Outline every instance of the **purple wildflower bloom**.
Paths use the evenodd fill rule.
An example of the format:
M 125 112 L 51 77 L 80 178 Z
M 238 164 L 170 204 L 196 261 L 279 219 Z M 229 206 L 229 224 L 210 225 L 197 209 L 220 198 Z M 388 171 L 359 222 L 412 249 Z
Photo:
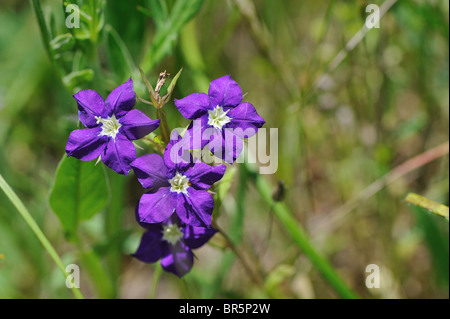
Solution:
M 193 120 L 198 120 L 200 124 L 201 142 L 199 146 L 202 148 L 208 144 L 211 151 L 216 155 L 229 163 L 233 163 L 243 150 L 243 143 L 242 139 L 255 135 L 265 122 L 263 118 L 259 116 L 252 104 L 246 102 L 242 103 L 243 97 L 242 91 L 237 82 L 236 82 L 228 75 L 212 81 L 209 88 L 208 94 L 202 93 L 194 93 L 180 100 L 175 99 L 175 104 L 180 112 L 185 118 Z M 192 122 L 187 132 L 193 137 L 195 137 L 194 126 Z
M 182 222 L 192 226 L 210 226 L 214 203 L 213 198 L 206 190 L 223 177 L 226 169 L 226 165 L 210 166 L 197 160 L 192 160 L 188 151 L 183 157 L 175 150 L 180 144 L 181 136 L 177 139 L 172 139 L 165 151 L 164 158 L 156 154 L 145 155 L 136 159 L 131 165 L 138 179 L 143 187 L 150 190 L 141 197 L 138 210 L 141 222 L 150 223 L 160 223 L 170 218 L 175 211 Z
M 127 175 L 131 168 L 130 163 L 136 159 L 136 151 L 132 141 L 142 138 L 156 129 L 159 125 L 160 120 L 152 120 L 139 110 L 133 108 L 136 102 L 136 96 L 133 87 L 133 83 L 131 77 L 127 82 L 114 89 L 105 101 L 96 91 L 90 90 L 83 90 L 74 95 L 78 105 L 79 115 L 80 122 L 88 128 L 75 130 L 70 135 L 66 147 L 66 152 L 68 156 L 72 156 L 81 160 L 88 161 L 93 160 L 101 156 L 102 161 L 113 170 L 120 174 Z
M 138 250 L 132 255 L 143 262 L 149 263 L 153 263 L 161 259 L 161 264 L 164 270 L 172 273 L 180 277 L 189 272 L 193 265 L 194 259 L 194 255 L 191 249 L 196 249 L 204 245 L 217 231 L 212 228 L 189 226 L 183 223 L 178 222 L 174 218 L 162 223 L 154 224 L 140 223 L 141 226 L 147 230 L 143 235 Z M 137 218 L 139 222 L 139 216 Z

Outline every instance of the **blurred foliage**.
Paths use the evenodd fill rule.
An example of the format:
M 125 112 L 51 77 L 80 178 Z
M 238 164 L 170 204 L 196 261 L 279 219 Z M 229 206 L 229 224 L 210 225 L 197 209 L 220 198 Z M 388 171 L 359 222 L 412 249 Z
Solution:
M 139 96 L 149 99 L 136 66 L 141 65 L 153 86 L 161 70 L 175 75 L 184 66 L 172 97 L 180 98 L 194 92 L 206 91 L 210 80 L 229 73 L 247 93 L 246 98 L 267 121 L 266 128 L 279 128 L 279 162 L 277 174 L 267 177 L 275 190 L 279 179 L 286 185 L 284 201 L 312 238 L 316 248 L 325 254 L 350 286 L 363 298 L 448 298 L 448 222 L 413 210 L 402 201 L 408 192 L 416 192 L 447 206 L 449 187 L 448 156 L 424 166 L 377 193 L 374 197 L 362 203 L 340 227 L 325 234 L 315 232 L 316 226 L 328 218 L 331 211 L 353 197 L 362 189 L 408 159 L 449 139 L 449 3 L 445 0 L 422 0 L 398 1 L 381 20 L 379 29 L 372 29 L 334 71 L 327 74 L 327 66 L 364 23 L 367 3 L 382 4 L 377 0 L 322 1 L 268 0 L 189 1 L 184 0 L 86 1 L 64 1 L 78 4 L 86 15 L 81 18 L 81 29 L 67 29 L 64 24 L 67 15 L 64 2 L 53 0 L 29 1 L 1 0 L 0 8 L 0 172 L 16 191 L 66 263 L 80 263 L 81 289 L 86 297 L 147 298 L 156 266 L 143 264 L 128 256 L 136 249 L 142 231 L 134 219 L 134 207 L 143 191 L 135 180 L 107 172 L 110 189 L 110 204 L 97 215 L 79 225 L 80 243 L 70 241 L 47 201 L 69 133 L 78 126 L 76 104 L 71 94 L 85 88 L 97 89 L 103 96 L 131 75 Z M 272 211 L 262 200 L 240 166 L 231 185 L 225 184 L 219 189 L 221 205 L 218 221 L 265 278 L 264 289 L 254 284 L 230 251 L 224 252 L 219 238 L 197 252 L 196 265 L 180 286 L 176 277 L 162 273 L 155 297 L 244 298 L 272 296 L 290 298 L 328 298 L 337 296 L 277 222 L 271 218 Z M 0 194 L 0 298 L 71 298 L 70 294 L 51 260 L 4 195 Z M 366 264 L 378 264 L 382 270 L 381 289 L 367 289 L 364 284 Z M 165 107 L 170 127 L 185 127 L 187 123 L 170 101 Z M 33 9 L 35 2 L 41 2 L 44 24 L 40 26 Z M 141 102 L 136 106 L 155 119 L 156 111 Z M 274 222 L 270 240 L 265 242 L 270 222 Z M 39 30 L 47 27 L 47 43 Z M 322 85 L 317 87 L 317 80 L 325 75 Z

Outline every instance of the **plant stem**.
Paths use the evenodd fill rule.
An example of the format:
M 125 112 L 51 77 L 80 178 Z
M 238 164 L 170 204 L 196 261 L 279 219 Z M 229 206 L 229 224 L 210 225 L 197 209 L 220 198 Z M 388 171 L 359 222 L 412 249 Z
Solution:
M 336 209 L 327 214 L 327 218 L 320 224 L 314 228 L 314 233 L 325 234 L 340 226 L 349 214 L 352 211 L 364 201 L 370 198 L 385 187 L 414 170 L 423 166 L 433 161 L 449 154 L 449 143 L 448 141 L 436 147 L 418 155 L 410 159 L 391 170 L 385 175 L 372 183 L 351 199 Z
M 449 207 L 436 202 L 431 200 L 427 198 L 414 193 L 409 193 L 406 198 L 405 201 L 416 206 L 423 208 L 435 214 L 445 218 L 449 221 Z
M 156 114 L 157 118 L 160 119 L 161 119 L 160 128 L 161 137 L 163 141 L 166 145 L 169 143 L 170 139 L 170 131 L 165 111 L 162 109 L 157 109 Z
M 155 299 L 157 287 L 162 273 L 162 266 L 159 264 L 161 263 L 157 263 L 153 276 L 150 289 L 148 298 L 151 299 Z
M 357 298 L 356 294 L 352 291 L 342 279 L 330 263 L 313 248 L 307 235 L 303 228 L 293 216 L 284 202 L 275 202 L 272 198 L 272 188 L 268 182 L 262 177 L 254 172 L 252 168 L 250 168 L 248 163 L 246 163 L 247 167 L 251 173 L 256 187 L 259 193 L 268 206 L 273 205 L 273 210 L 274 214 L 285 228 L 287 232 L 294 241 L 300 248 L 305 255 L 307 256 L 314 266 L 331 285 L 334 289 L 342 298 L 353 299 Z
M 0 187 L 6 195 L 13 205 L 14 205 L 25 221 L 37 237 L 43 246 L 47 251 L 63 275 L 67 279 L 68 275 L 66 271 L 63 263 L 56 251 L 44 234 L 20 199 L 5 180 L 0 173 Z M 84 299 L 83 295 L 78 288 L 72 288 L 72 292 L 77 299 Z
M 143 140 L 149 142 L 162 154 L 164 154 L 164 150 L 165 151 L 163 147 L 157 143 L 152 139 L 147 137 L 144 137 Z
M 263 285 L 263 281 L 261 277 L 257 274 L 254 272 L 245 259 L 243 255 L 240 251 L 234 244 L 230 237 L 216 224 L 212 226 L 221 233 L 226 241 L 227 245 L 241 262 L 244 268 L 250 277 L 258 286 L 262 287 Z

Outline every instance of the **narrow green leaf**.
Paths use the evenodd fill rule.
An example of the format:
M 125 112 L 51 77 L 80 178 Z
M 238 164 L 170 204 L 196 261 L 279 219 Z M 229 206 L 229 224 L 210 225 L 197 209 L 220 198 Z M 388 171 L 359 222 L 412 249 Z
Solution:
M 155 108 L 158 108 L 158 104 L 156 100 L 156 94 L 152 86 L 148 80 L 143 69 L 139 66 L 138 66 L 141 76 L 149 92 L 150 97 L 153 105 Z
M 20 214 L 41 243 L 44 248 L 49 254 L 65 278 L 68 276 L 66 269 L 61 259 L 56 251 L 50 242 L 40 228 L 27 209 L 23 203 L 14 191 L 9 185 L 0 173 L 0 188 L 5 194 Z M 77 287 L 71 290 L 77 299 L 84 299 L 82 294 Z
M 158 29 L 162 29 L 168 25 L 169 16 L 167 4 L 165 0 L 153 1 L 155 0 L 149 0 L 148 3 L 150 10 L 140 11 L 147 14 L 151 17 L 152 17 Z
M 166 24 L 157 24 L 158 29 L 155 35 L 151 46 L 145 55 L 141 64 L 142 68 L 145 72 L 149 72 L 166 56 L 171 53 L 175 41 L 181 29 L 201 8 L 204 0 L 177 0 L 174 5 L 170 14 L 170 18 L 166 20 Z
M 439 222 L 440 217 L 431 214 L 427 214 L 428 210 L 419 206 L 411 206 L 418 226 L 424 238 L 430 252 L 436 277 L 439 284 L 448 288 L 450 279 L 449 278 L 449 247 L 448 228 L 448 224 Z
M 65 86 L 71 89 L 75 88 L 77 86 L 84 85 L 92 81 L 94 77 L 94 71 L 91 69 L 87 69 L 83 70 L 77 71 L 72 72 L 63 78 L 63 82 Z
M 104 169 L 102 166 L 95 166 L 93 162 L 85 162 L 65 155 L 60 163 L 56 173 L 55 182 L 50 195 L 49 201 L 52 209 L 58 217 L 65 230 L 70 234 L 74 235 L 80 221 L 86 220 L 91 218 L 97 213 L 106 207 L 108 203 L 109 195 Z
M 54 53 L 61 53 L 69 50 L 72 49 L 75 44 L 75 40 L 71 34 L 70 33 L 66 33 L 58 36 L 51 40 L 50 43 L 51 49 L 52 49 Z
M 164 100 L 163 104 L 167 103 L 170 99 L 176 84 L 183 70 L 183 68 L 181 68 L 174 78 L 172 80 L 167 90 L 167 94 L 164 96 L 163 100 Z
M 157 109 L 156 111 L 156 115 L 157 119 L 161 119 L 160 127 L 159 127 L 162 139 L 166 146 L 169 143 L 170 139 L 170 130 L 167 123 L 167 117 L 165 111 L 162 109 Z
M 38 23 L 41 33 L 44 44 L 44 46 L 51 61 L 52 60 L 53 62 L 53 56 L 51 52 L 50 45 L 50 33 L 48 29 L 46 21 L 42 10 L 41 5 L 39 0 L 32 0 L 33 7 Z
M 135 67 L 133 60 L 129 51 L 125 44 L 120 36 L 112 26 L 108 25 L 105 28 L 107 39 L 107 46 L 108 48 L 107 53 L 108 61 L 110 65 L 111 70 L 114 70 L 115 74 L 119 74 L 122 81 L 128 78 L 134 73 Z
M 284 202 L 274 202 L 272 195 L 273 190 L 268 181 L 262 176 L 257 174 L 255 166 L 245 162 L 248 171 L 254 182 L 257 190 L 267 205 L 273 207 L 274 214 L 279 221 L 286 232 L 297 245 L 314 266 L 322 275 L 340 296 L 347 299 L 353 299 L 358 297 L 347 285 L 337 272 L 335 268 L 329 263 L 329 261 L 317 252 L 311 243 L 307 234 L 301 225 L 300 225 Z
M 113 284 L 107 273 L 106 274 L 105 269 L 100 259 L 96 253 L 92 251 L 81 252 L 81 258 L 83 265 L 87 271 L 91 279 L 94 283 L 100 298 L 115 298 L 115 294 Z
M 409 203 L 427 210 L 428 211 L 434 214 L 444 217 L 448 222 L 449 218 L 449 207 L 436 202 L 431 200 L 427 198 L 414 193 L 409 193 L 406 198 L 405 201 Z

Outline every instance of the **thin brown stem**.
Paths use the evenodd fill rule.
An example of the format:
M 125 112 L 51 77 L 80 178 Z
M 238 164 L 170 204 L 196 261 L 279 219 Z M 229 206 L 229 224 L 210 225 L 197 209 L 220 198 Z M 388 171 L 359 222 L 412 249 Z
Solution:
M 217 224 L 213 222 L 213 227 L 220 233 L 221 233 L 225 240 L 228 248 L 230 248 L 242 264 L 245 270 L 253 281 L 254 281 L 254 283 L 261 287 L 264 285 L 263 279 L 254 271 L 253 270 L 247 262 L 242 253 L 236 246 L 231 239 L 224 230 L 220 228 Z
M 164 154 L 164 150 L 165 151 L 163 147 L 150 138 L 146 137 L 144 137 L 143 140 L 146 141 L 150 142 L 151 144 L 155 146 L 158 151 L 162 154 Z
M 364 201 L 370 198 L 388 185 L 409 173 L 427 164 L 448 154 L 449 152 L 449 141 L 414 157 L 401 164 L 393 169 L 385 175 L 368 186 L 354 197 L 341 206 L 329 213 L 326 219 L 321 224 L 317 225 L 312 233 L 319 234 L 327 234 L 342 224 L 351 211 L 352 211 Z

